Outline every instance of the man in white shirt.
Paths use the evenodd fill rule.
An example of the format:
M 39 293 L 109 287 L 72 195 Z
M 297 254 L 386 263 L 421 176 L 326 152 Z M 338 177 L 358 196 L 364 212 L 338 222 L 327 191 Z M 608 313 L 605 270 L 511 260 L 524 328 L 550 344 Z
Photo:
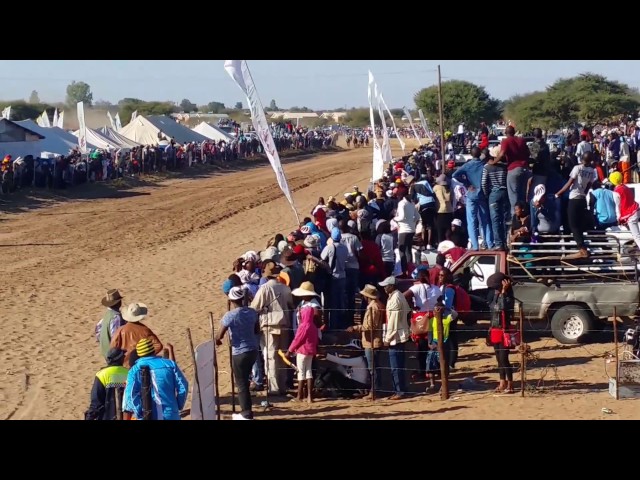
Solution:
M 413 238 L 415 234 L 417 225 L 420 219 L 420 216 L 415 204 L 409 200 L 409 198 L 406 194 L 400 201 L 397 206 L 396 215 L 393 220 L 398 224 L 398 246 L 403 276 L 408 277 L 408 263 L 411 261 L 413 253 Z
M 379 284 L 389 296 L 386 304 L 387 316 L 387 328 L 384 337 L 384 345 L 388 347 L 390 367 L 395 394 L 388 399 L 393 400 L 399 400 L 403 398 L 407 392 L 405 378 L 405 343 L 410 339 L 409 323 L 409 319 L 412 312 L 411 308 L 403 294 L 397 289 L 396 278 L 391 276 Z

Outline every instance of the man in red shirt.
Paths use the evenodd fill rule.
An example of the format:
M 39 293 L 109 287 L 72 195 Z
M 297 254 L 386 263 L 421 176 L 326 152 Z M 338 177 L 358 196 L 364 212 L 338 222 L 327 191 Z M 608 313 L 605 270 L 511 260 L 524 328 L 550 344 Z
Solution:
M 524 138 L 515 136 L 515 128 L 509 125 L 505 130 L 506 137 L 501 144 L 501 151 L 497 157 L 497 161 L 502 161 L 506 160 L 507 168 L 507 189 L 511 210 L 510 219 L 514 214 L 514 210 L 515 204 L 519 201 L 526 201 L 526 194 L 527 184 L 530 177 L 529 163 L 530 155 L 529 149 Z

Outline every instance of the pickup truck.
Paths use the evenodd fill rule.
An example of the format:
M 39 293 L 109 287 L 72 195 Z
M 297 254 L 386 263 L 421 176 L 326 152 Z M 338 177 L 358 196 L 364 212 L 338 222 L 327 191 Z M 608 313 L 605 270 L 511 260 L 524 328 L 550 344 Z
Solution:
M 588 259 L 570 260 L 565 256 L 578 250 L 570 236 L 556 236 L 550 239 L 540 238 L 545 243 L 527 244 L 512 244 L 510 253 L 499 251 L 467 251 L 451 268 L 455 280 L 469 292 L 472 302 L 472 312 L 460 316 L 464 324 L 472 324 L 479 320 L 489 320 L 487 277 L 496 272 L 502 272 L 512 277 L 517 315 L 521 302 L 525 319 L 529 321 L 546 321 L 556 339 L 563 344 L 574 344 L 586 341 L 590 332 L 598 329 L 598 322 L 613 316 L 614 305 L 618 316 L 624 319 L 636 315 L 640 302 L 640 287 L 638 281 L 638 262 L 636 257 L 625 254 L 624 249 L 614 238 L 605 233 L 586 235 L 586 243 L 592 254 Z

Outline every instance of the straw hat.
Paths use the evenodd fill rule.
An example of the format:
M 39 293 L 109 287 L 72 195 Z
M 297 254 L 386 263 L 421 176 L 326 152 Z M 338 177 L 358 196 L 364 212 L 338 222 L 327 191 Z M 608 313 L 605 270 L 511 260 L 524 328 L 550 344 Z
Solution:
M 369 284 L 368 283 L 360 293 L 363 296 L 372 299 L 377 299 L 379 295 L 378 291 L 375 286 Z
M 148 309 L 146 305 L 142 303 L 138 302 L 137 303 L 133 303 L 127 306 L 125 310 L 122 314 L 123 319 L 130 323 L 137 323 L 143 320 L 148 314 Z
M 118 289 L 112 289 L 107 292 L 106 296 L 102 299 L 101 303 L 106 307 L 112 307 L 122 300 L 123 298 L 120 293 Z
M 291 295 L 298 297 L 308 297 L 312 296 L 319 297 L 319 296 L 315 291 L 314 285 L 310 282 L 306 281 L 301 284 L 299 288 L 293 290 Z

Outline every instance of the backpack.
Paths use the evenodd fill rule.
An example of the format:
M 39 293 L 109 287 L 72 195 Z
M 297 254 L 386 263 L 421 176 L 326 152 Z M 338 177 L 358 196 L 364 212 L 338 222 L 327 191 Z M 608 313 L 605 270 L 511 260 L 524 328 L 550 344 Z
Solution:
M 471 300 L 469 295 L 464 288 L 458 285 L 449 284 L 448 287 L 453 288 L 455 292 L 454 297 L 454 302 L 453 309 L 460 315 L 465 314 L 471 311 Z

